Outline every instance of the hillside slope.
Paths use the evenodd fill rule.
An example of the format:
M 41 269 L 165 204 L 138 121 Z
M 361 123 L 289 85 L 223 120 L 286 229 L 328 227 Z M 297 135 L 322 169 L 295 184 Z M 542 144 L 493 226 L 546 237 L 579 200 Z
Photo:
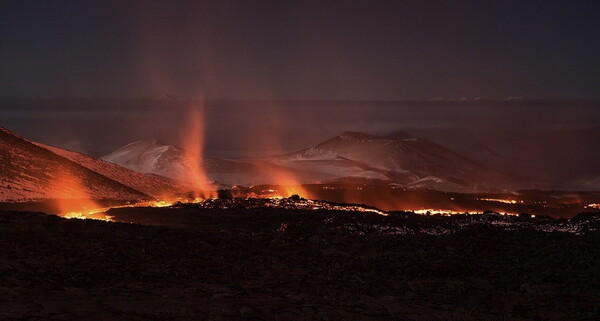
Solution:
M 78 199 L 82 198 L 132 200 L 150 198 L 146 194 L 109 178 L 35 144 L 0 126 L 0 201 L 22 201 L 36 199 Z
M 124 185 L 131 187 L 148 195 L 158 198 L 163 198 L 178 194 L 188 192 L 190 188 L 179 182 L 165 177 L 145 174 L 119 166 L 101 159 L 97 159 L 87 155 L 76 152 L 63 149 L 42 144 L 36 143 L 39 146 L 49 150 L 58 155 L 66 158 L 93 171 L 101 174 Z

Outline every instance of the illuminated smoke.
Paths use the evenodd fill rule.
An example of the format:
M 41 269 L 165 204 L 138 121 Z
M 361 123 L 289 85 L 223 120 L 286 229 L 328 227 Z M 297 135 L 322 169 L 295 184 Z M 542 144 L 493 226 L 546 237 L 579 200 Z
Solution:
M 282 133 L 286 127 L 286 123 L 281 117 L 279 109 L 272 105 L 271 103 L 265 102 L 264 109 L 266 112 L 262 115 L 264 122 L 269 124 L 257 129 L 253 136 L 258 139 L 264 150 L 275 152 L 281 152 L 283 146 L 281 141 Z M 276 170 L 268 171 L 265 177 L 267 181 L 273 182 L 278 185 L 276 195 L 283 197 L 288 197 L 292 195 L 298 195 L 307 198 L 312 198 L 307 190 L 302 186 L 302 182 L 294 171 L 290 170 L 285 167 L 280 167 Z
M 216 187 L 208 178 L 205 170 L 203 153 L 204 151 L 204 105 L 203 101 L 198 101 L 189 107 L 189 115 L 186 121 L 187 123 L 182 134 L 182 145 L 186 151 L 186 156 L 189 166 L 189 172 L 182 174 L 186 176 L 179 178 L 183 181 L 190 182 L 194 190 L 194 198 L 201 199 L 216 197 Z
M 54 188 L 57 210 L 58 208 L 58 214 L 67 218 L 84 218 L 93 217 L 99 219 L 108 219 L 100 212 L 103 212 L 103 208 L 94 201 L 78 177 L 69 171 L 66 170 L 58 174 L 58 176 L 54 183 Z

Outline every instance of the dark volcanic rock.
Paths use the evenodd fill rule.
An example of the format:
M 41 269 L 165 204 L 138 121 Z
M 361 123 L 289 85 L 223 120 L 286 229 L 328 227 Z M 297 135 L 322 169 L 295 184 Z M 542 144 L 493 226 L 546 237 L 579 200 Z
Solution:
M 38 213 L 0 212 L 0 320 L 240 320 L 530 320 L 596 320 L 600 312 L 600 232 L 589 228 L 586 233 L 544 232 L 522 224 L 536 220 L 528 217 L 449 217 L 404 215 L 381 216 L 376 214 L 318 210 L 313 212 L 274 208 L 228 209 L 204 209 L 192 206 L 156 209 L 132 208 L 110 211 L 118 220 L 138 222 L 144 218 L 151 223 L 183 227 L 178 228 L 84 220 L 67 220 Z M 443 231 L 463 225 L 450 234 Z M 557 219 L 553 224 L 571 224 Z

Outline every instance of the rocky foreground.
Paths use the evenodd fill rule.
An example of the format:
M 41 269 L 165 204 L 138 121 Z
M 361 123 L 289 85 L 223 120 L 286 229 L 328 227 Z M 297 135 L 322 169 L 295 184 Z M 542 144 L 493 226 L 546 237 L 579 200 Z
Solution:
M 275 207 L 229 208 L 181 206 L 170 208 L 125 208 L 108 211 L 117 220 L 135 224 L 71 219 L 29 212 L 0 212 L 0 320 L 396 320 L 597 320 L 600 316 L 600 233 L 597 215 L 584 215 L 570 221 L 520 217 L 502 217 L 495 215 L 450 217 L 413 215 L 400 213 L 384 216 L 375 213 L 332 210 L 287 209 Z M 534 227 L 544 225 L 568 228 L 544 229 Z M 141 225 L 137 223 L 169 226 Z

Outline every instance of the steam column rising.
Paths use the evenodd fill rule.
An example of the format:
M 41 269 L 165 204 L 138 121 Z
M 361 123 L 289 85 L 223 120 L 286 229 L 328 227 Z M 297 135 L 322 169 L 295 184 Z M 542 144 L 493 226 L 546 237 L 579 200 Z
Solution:
M 216 187 L 208 178 L 205 171 L 203 154 L 204 148 L 204 103 L 200 100 L 197 104 L 190 106 L 188 114 L 187 124 L 184 128 L 182 135 L 182 144 L 186 152 L 187 163 L 189 164 L 189 176 L 179 178 L 183 181 L 190 182 L 194 190 L 194 198 L 197 200 L 209 198 L 213 198 L 217 196 Z

